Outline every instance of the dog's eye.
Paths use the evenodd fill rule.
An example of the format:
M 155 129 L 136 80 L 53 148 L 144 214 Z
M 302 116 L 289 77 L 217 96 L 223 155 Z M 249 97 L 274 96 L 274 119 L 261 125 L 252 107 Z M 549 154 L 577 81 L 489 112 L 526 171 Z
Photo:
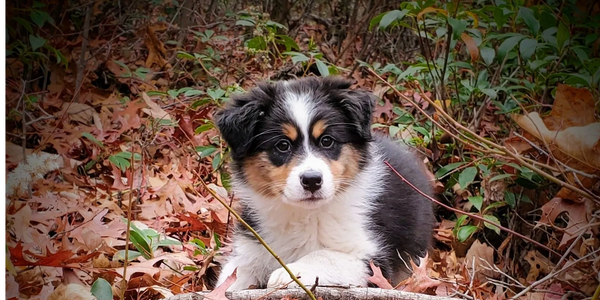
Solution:
M 281 140 L 274 146 L 276 147 L 278 151 L 282 152 L 286 152 L 290 151 L 291 147 L 290 143 L 286 140 Z
M 323 136 L 320 140 L 320 143 L 321 147 L 326 148 L 330 148 L 332 147 L 334 143 L 334 139 L 330 136 L 326 135 L 327 136 Z

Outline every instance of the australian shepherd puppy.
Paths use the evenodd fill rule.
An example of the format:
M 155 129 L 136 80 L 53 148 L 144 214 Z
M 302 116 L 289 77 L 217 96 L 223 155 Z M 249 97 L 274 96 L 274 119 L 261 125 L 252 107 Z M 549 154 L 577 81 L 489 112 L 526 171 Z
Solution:
M 397 142 L 371 133 L 371 118 L 374 102 L 371 93 L 349 89 L 350 82 L 337 78 L 306 78 L 262 85 L 243 95 L 233 98 L 227 108 L 216 114 L 216 123 L 223 137 L 231 148 L 233 181 L 234 189 L 242 205 L 242 218 L 253 227 L 305 286 L 312 286 L 317 278 L 320 285 L 368 286 L 368 278 L 372 273 L 369 262 L 381 267 L 384 276 L 396 284 L 408 275 L 408 261 L 425 255 L 432 235 L 433 216 L 431 202 L 401 181 L 383 162 L 387 161 L 422 191 L 431 195 L 432 187 L 419 160 Z M 292 282 L 289 275 L 245 227 L 238 225 L 233 237 L 233 251 L 223 268 L 217 284 L 221 284 L 237 268 L 237 280 L 228 290 L 241 290 L 250 287 L 278 287 Z

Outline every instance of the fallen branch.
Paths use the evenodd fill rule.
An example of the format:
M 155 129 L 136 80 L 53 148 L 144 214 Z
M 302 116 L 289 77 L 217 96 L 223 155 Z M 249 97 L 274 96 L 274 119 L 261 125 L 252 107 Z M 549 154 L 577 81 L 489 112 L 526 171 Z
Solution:
M 315 296 L 323 300 L 455 300 L 460 298 L 441 297 L 393 290 L 374 288 L 345 288 L 323 287 L 317 287 L 315 290 Z M 263 289 L 247 290 L 232 292 L 227 292 L 226 295 L 229 300 L 280 300 L 286 297 L 289 299 L 310 299 L 302 289 L 285 289 L 274 291 L 271 289 Z M 198 293 L 190 293 L 173 296 L 165 300 L 212 300 L 205 296 L 210 292 L 202 292 Z

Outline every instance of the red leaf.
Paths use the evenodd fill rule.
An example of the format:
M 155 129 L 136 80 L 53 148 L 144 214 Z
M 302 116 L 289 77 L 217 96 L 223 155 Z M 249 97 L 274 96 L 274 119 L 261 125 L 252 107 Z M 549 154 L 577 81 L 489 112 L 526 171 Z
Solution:
M 383 275 L 381 271 L 380 267 L 374 265 L 372 261 L 370 261 L 370 265 L 372 270 L 373 270 L 373 276 L 369 277 L 368 280 L 372 283 L 383 289 L 393 289 L 393 287 Z
M 207 295 L 206 294 L 205 298 L 213 300 L 229 300 L 226 296 L 225 294 L 227 290 L 237 279 L 237 269 L 235 269 L 231 275 L 220 285 L 212 291 Z

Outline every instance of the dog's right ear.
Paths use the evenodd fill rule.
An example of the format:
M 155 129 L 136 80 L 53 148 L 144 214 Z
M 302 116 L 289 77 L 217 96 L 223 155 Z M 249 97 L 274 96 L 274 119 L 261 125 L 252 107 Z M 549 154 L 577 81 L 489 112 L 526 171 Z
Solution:
M 271 100 L 274 94 L 274 86 L 270 85 L 261 85 L 245 94 L 233 97 L 227 107 L 215 114 L 215 122 L 223 138 L 231 148 L 231 155 L 234 160 L 241 160 L 250 150 L 252 139 L 258 124 L 264 114 L 268 104 Z

